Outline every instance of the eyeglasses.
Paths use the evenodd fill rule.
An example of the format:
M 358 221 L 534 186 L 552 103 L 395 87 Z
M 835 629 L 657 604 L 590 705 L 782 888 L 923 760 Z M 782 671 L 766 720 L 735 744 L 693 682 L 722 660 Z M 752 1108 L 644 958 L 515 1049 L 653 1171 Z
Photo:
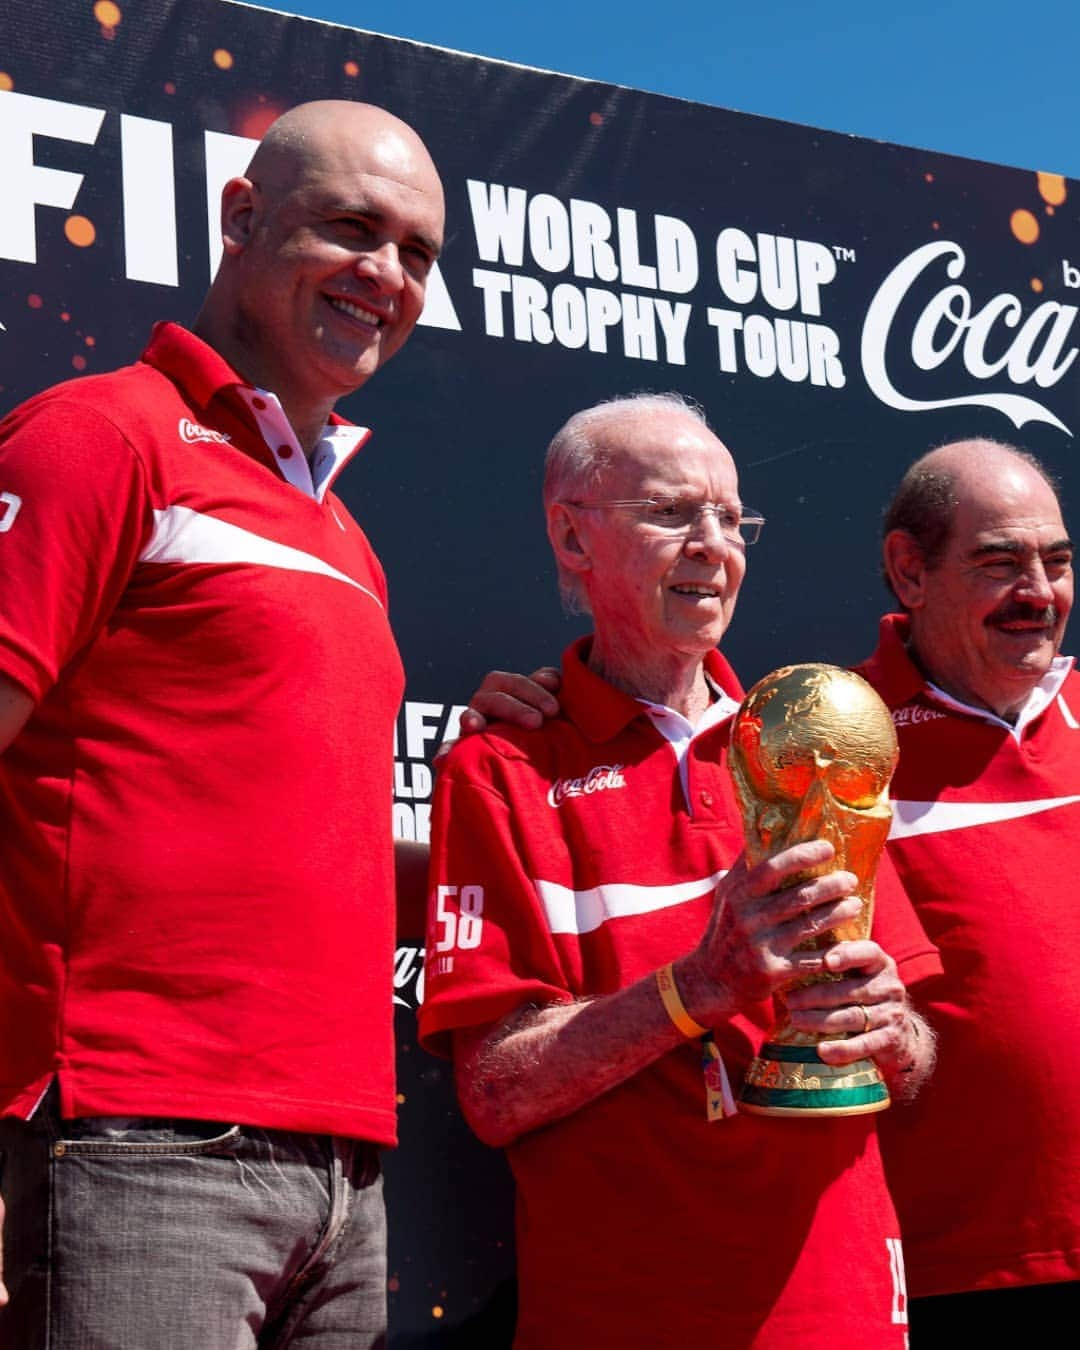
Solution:
M 724 537 L 731 542 L 749 546 L 757 541 L 765 522 L 764 517 L 751 510 L 738 516 L 725 506 L 692 498 L 658 496 L 642 499 L 626 499 L 595 501 L 570 501 L 566 504 L 582 509 L 625 509 L 631 512 L 640 523 L 672 535 L 686 534 L 699 528 L 704 514 L 711 513 Z

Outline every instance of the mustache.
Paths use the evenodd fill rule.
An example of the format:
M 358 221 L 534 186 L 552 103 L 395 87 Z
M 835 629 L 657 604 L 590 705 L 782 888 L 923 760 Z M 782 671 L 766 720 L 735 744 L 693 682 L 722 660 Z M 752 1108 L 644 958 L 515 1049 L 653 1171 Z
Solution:
M 1010 602 L 990 615 L 988 622 L 993 623 L 1027 622 L 1050 627 L 1056 626 L 1060 615 L 1054 603 L 1044 607 L 1033 606 L 1019 602 Z

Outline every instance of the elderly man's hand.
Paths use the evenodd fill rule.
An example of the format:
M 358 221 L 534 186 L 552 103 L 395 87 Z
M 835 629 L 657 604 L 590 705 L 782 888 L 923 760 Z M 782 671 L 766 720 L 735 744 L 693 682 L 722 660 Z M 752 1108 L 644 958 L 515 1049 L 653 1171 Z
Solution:
M 831 1036 L 845 1035 L 847 1039 L 823 1041 L 817 1051 L 826 1064 L 845 1065 L 863 1058 L 874 1058 L 890 1084 L 902 1079 L 912 1093 L 929 1073 L 933 1062 L 933 1036 L 926 1024 L 911 1007 L 894 961 L 875 941 L 863 940 L 838 943 L 824 954 L 825 970 L 840 978 L 793 990 L 786 996 L 792 1026 L 798 1031 Z
M 835 850 L 825 841 L 809 841 L 787 849 L 749 870 L 741 857 L 718 885 L 712 915 L 698 947 L 675 964 L 675 972 L 684 1003 L 691 1017 L 705 1026 L 717 1025 L 745 1007 L 767 998 L 785 985 L 825 968 L 822 950 L 796 950 L 801 943 L 857 916 L 863 903 L 854 893 L 858 884 L 855 875 L 842 869 L 795 885 L 783 886 L 794 876 L 831 861 Z
M 553 694 L 558 691 L 561 681 L 559 671 L 553 667 L 541 667 L 528 676 L 500 671 L 490 672 L 470 699 L 468 707 L 461 717 L 460 730 L 462 736 L 484 731 L 491 722 L 501 721 L 526 729 L 535 729 L 542 725 L 544 720 L 559 714 L 559 705 Z

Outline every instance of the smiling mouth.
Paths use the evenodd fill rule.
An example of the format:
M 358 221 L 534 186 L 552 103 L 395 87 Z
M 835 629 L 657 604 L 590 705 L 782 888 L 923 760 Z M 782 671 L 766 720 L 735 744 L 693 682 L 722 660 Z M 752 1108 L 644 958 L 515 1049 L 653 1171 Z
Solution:
M 386 321 L 373 311 L 341 297 L 328 297 L 327 298 L 329 305 L 340 313 L 344 314 L 367 327 L 374 330 L 381 328 Z
M 1053 625 L 1041 624 L 1036 625 L 1028 624 L 1019 624 L 994 625 L 997 631 L 1007 636 L 1020 638 L 1047 637 L 1053 630 Z
M 1037 610 L 1028 609 L 1022 610 L 1015 609 L 991 617 L 990 623 L 995 629 L 1008 635 L 1020 636 L 1045 634 L 1054 630 L 1058 620 L 1058 613 L 1055 606 L 1050 606 L 1045 609 Z
M 669 588 L 676 594 L 693 598 L 719 598 L 722 593 L 720 587 L 705 584 L 681 583 Z

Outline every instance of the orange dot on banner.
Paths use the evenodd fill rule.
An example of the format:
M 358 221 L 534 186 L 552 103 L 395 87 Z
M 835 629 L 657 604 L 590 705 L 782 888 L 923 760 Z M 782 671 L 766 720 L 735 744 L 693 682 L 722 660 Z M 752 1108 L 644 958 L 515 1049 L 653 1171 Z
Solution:
M 432 1316 L 437 1319 L 441 1319 L 444 1315 L 444 1310 L 440 1305 L 435 1305 L 432 1309 Z
M 214 63 L 219 69 L 226 70 L 230 69 L 234 63 L 234 59 L 231 53 L 225 49 L 218 48 L 214 51 L 212 59 Z
M 27 303 L 30 308 L 35 309 L 41 309 L 44 303 L 42 297 L 34 293 L 32 293 L 27 296 Z
M 60 315 L 61 320 L 66 323 L 70 321 L 71 316 L 69 312 L 63 311 Z
M 358 76 L 360 72 L 360 68 L 357 61 L 349 60 L 344 63 L 343 69 L 345 74 L 350 77 L 354 78 Z
M 6 72 L 0 71 L 0 91 L 11 91 L 14 87 L 14 82 L 11 76 Z
M 600 113 L 595 111 L 590 113 L 589 117 L 590 123 L 594 126 L 599 126 L 603 124 L 603 115 Z
M 86 217 L 79 215 L 68 216 L 64 226 L 64 232 L 69 242 L 78 247 L 87 247 L 93 244 L 96 238 L 96 231 L 92 222 Z
M 926 172 L 924 175 L 924 180 L 928 183 L 934 182 L 934 174 L 930 172 Z
M 176 90 L 176 86 L 174 82 L 170 81 L 166 81 L 163 86 L 164 92 L 169 95 L 175 94 Z
M 1041 293 L 1044 289 L 1044 285 L 1041 279 L 1037 277 L 1031 279 L 1030 285 L 1032 290 L 1037 293 Z
M 99 0 L 93 7 L 94 16 L 104 28 L 115 28 L 121 21 L 122 15 L 118 6 L 111 0 Z
M 84 340 L 86 346 L 93 348 L 96 344 L 96 340 L 93 336 L 87 335 Z
M 1038 239 L 1040 231 L 1039 223 L 1034 215 L 1026 209 L 1018 209 L 1011 214 L 1010 221 L 1010 227 L 1014 235 L 1021 243 L 1032 244 Z
M 1036 176 L 1039 192 L 1045 202 L 1052 206 L 1060 205 L 1065 201 L 1067 193 L 1065 180 L 1062 175 L 1043 172 L 1038 172 Z
M 400 1288 L 400 1279 L 396 1276 L 391 1276 L 387 1282 L 387 1287 L 390 1292 L 397 1292 Z
M 71 364 L 76 370 L 81 371 L 85 370 L 87 366 L 87 361 L 85 357 L 80 354 L 78 354 L 74 356 L 73 355 Z

